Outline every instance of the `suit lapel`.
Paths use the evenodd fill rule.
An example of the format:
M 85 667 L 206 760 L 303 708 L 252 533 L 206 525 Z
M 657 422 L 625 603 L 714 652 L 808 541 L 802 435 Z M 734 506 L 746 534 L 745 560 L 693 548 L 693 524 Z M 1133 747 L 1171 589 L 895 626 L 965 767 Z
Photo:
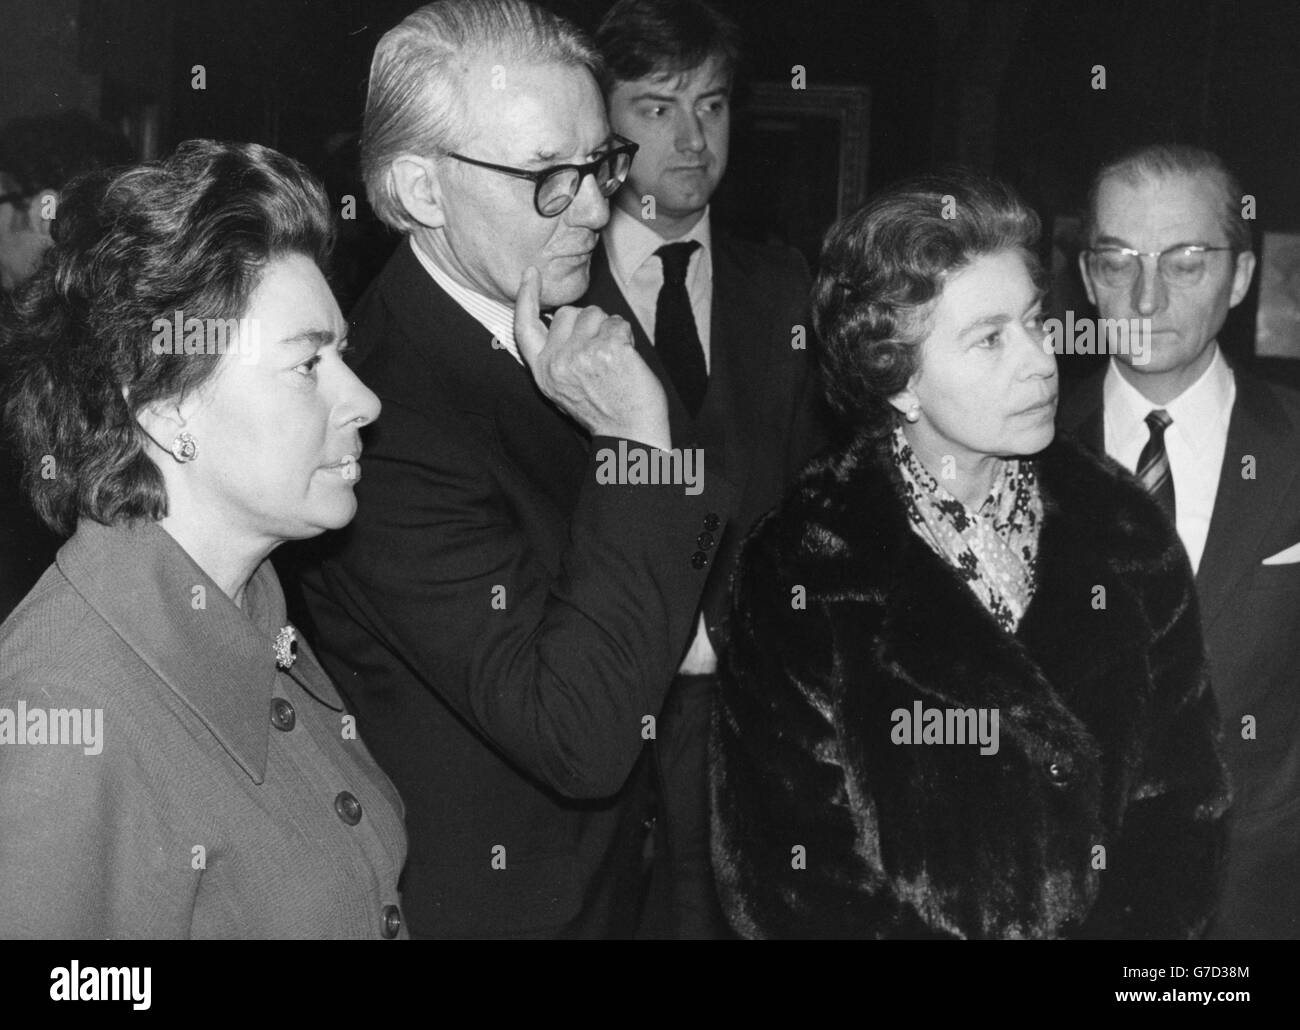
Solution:
M 1297 474 L 1286 449 L 1291 429 L 1287 417 L 1265 385 L 1249 373 L 1235 370 L 1237 392 L 1231 415 L 1209 534 L 1196 577 L 1203 626 L 1207 632 L 1241 578 L 1250 572 L 1261 557 L 1256 552 L 1257 542 L 1264 538 Z M 1062 405 L 1059 424 L 1096 453 L 1104 455 L 1103 371 L 1080 382 Z M 1242 478 L 1243 458 L 1254 457 L 1255 478 Z
M 710 330 L 712 364 L 710 390 L 721 390 L 725 396 L 714 397 L 714 402 L 724 402 L 726 475 L 736 486 L 738 497 L 743 495 L 750 463 L 745 457 L 748 446 L 757 436 L 755 423 L 762 384 L 772 357 L 769 336 L 771 329 L 770 307 L 753 280 L 747 277 L 728 239 L 715 224 L 713 228 L 713 292 Z
M 580 426 L 557 408 L 540 393 L 528 371 L 503 352 L 505 358 L 515 367 L 502 370 L 495 385 L 500 387 L 493 419 L 498 438 L 503 449 L 525 474 L 529 475 L 567 518 L 578 495 L 584 478 L 590 447 L 590 438 Z
M 1197 585 L 1201 603 L 1203 624 L 1208 629 L 1234 591 L 1235 585 L 1261 561 L 1258 549 L 1298 474 L 1287 447 L 1292 431 L 1285 413 L 1265 385 L 1250 374 L 1236 371 L 1237 392 L 1230 419 L 1227 442 L 1207 542 L 1197 574 Z M 1254 478 L 1243 478 L 1246 458 L 1254 458 Z
M 593 255 L 591 281 L 585 301 L 631 322 L 638 351 L 663 384 L 667 396 L 674 446 L 698 445 L 702 432 L 721 442 L 726 474 L 741 494 L 748 469 L 744 447 L 753 439 L 758 391 L 771 356 L 766 337 L 768 329 L 767 302 L 747 276 L 727 238 L 715 224 L 713 234 L 713 290 L 710 329 L 710 369 L 708 393 L 698 419 L 691 419 L 647 332 L 635 316 L 613 274 L 602 239 Z
M 429 277 L 405 244 L 394 258 L 393 276 L 384 284 L 388 305 L 408 337 L 418 343 L 418 355 L 389 357 L 399 368 L 387 377 L 417 410 L 447 403 L 466 413 L 490 419 L 500 447 L 566 514 L 571 507 L 585 472 L 590 441 L 585 432 L 542 395 L 529 372 L 505 349 L 492 346 L 492 335 Z M 440 391 L 426 389 L 430 377 L 440 383 Z M 365 365 L 358 370 L 366 379 Z
M 618 315 L 632 324 L 637 351 L 650 363 L 653 359 L 657 375 L 663 371 L 646 331 L 634 314 L 612 271 L 603 238 L 598 241 L 592 257 L 589 287 L 582 304 L 598 306 L 608 314 Z
M 276 679 L 273 645 L 278 629 L 285 624 L 285 601 L 269 561 L 259 566 L 248 586 L 245 608 L 239 608 L 161 525 L 149 519 L 106 526 L 84 517 L 70 541 L 59 551 L 57 563 L 71 584 L 104 621 L 200 720 L 252 780 L 260 785 L 265 779 L 269 741 L 267 713 Z M 204 591 L 204 606 L 196 609 L 189 603 L 197 584 Z

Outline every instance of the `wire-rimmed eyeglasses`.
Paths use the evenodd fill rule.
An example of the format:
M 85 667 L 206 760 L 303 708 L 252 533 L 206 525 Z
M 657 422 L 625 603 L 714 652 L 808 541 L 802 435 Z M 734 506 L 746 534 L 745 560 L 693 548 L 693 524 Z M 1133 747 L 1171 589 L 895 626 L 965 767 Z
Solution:
M 1140 267 L 1140 259 L 1144 257 L 1156 257 L 1159 274 L 1167 285 L 1177 288 L 1194 287 L 1202 281 L 1209 261 L 1208 254 L 1218 252 L 1235 252 L 1236 248 L 1224 246 L 1179 245 L 1160 252 L 1142 252 L 1132 248 L 1117 246 L 1104 246 L 1085 250 L 1089 269 L 1093 276 L 1104 285 L 1111 288 L 1126 288 L 1135 281 Z

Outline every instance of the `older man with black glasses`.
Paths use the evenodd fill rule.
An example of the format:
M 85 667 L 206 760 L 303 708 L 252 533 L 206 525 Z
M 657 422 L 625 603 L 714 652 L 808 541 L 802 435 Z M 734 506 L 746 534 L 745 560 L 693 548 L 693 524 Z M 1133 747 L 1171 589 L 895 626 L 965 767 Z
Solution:
M 374 210 L 408 237 L 351 316 L 359 376 L 384 400 L 386 417 L 367 442 L 357 519 L 348 533 L 303 567 L 303 584 L 321 654 L 357 714 L 357 728 L 405 798 L 410 843 L 403 900 L 414 937 L 630 936 L 642 893 L 650 769 L 643 753 L 690 634 L 712 556 L 702 539 L 727 521 L 731 488 L 706 469 L 701 490 L 634 473 L 634 467 L 676 468 L 664 389 L 637 350 L 627 323 L 596 308 L 566 308 L 587 290 L 591 255 L 637 147 L 611 134 L 593 70 L 597 59 L 584 37 L 564 21 L 522 0 L 448 0 L 420 8 L 382 38 L 373 60 L 362 143 L 363 171 Z M 609 455 L 638 455 L 614 471 Z M 547 326 L 539 312 L 558 307 Z

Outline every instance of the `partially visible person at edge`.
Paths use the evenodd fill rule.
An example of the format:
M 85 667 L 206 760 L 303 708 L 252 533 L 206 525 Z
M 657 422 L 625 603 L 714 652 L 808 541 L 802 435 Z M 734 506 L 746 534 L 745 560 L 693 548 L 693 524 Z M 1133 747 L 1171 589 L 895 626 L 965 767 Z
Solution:
M 14 118 L 0 127 L 0 312 L 8 305 L 11 292 L 29 278 L 52 243 L 60 189 L 71 179 L 85 172 L 129 163 L 134 159 L 129 143 L 121 134 L 79 110 L 56 114 Z M 50 564 L 62 540 L 46 527 L 27 502 L 19 486 L 21 471 L 11 443 L 0 433 L 0 622 L 8 615 Z M 6 394 L 7 371 L 0 364 L 0 398 Z M 0 332 L 5 319 L 0 315 Z
M 285 618 L 284 597 L 267 555 L 280 543 L 344 526 L 354 515 L 361 428 L 376 419 L 381 405 L 341 359 L 345 325 L 322 274 L 332 237 L 331 212 L 321 187 L 300 164 L 264 146 L 187 141 L 165 162 L 92 175 L 69 186 L 61 201 L 51 254 L 18 295 L 7 347 L 15 378 L 5 417 L 19 445 L 34 506 L 52 528 L 72 538 L 0 630 L 0 711 L 19 715 L 0 751 L 0 927 L 5 936 L 55 938 L 390 938 L 403 935 L 398 886 L 406 850 L 401 801 L 356 734 L 331 682 Z
M 963 172 L 898 184 L 831 229 L 813 297 L 816 323 L 828 353 L 830 400 L 857 438 L 811 465 L 780 508 L 747 540 L 734 587 L 732 639 L 724 661 L 712 780 L 714 865 L 724 906 L 736 930 L 748 937 L 1185 938 L 1201 934 L 1215 907 L 1229 797 L 1216 747 L 1217 713 L 1206 672 L 1193 583 L 1185 552 L 1156 503 L 1132 477 L 1053 433 L 1058 374 L 1041 326 L 1037 218 L 1006 186 Z
M 1256 264 L 1249 223 L 1241 217 L 1242 186 L 1217 155 L 1187 144 L 1149 144 L 1126 152 L 1097 170 L 1089 195 L 1084 250 L 1079 263 L 1085 286 L 1101 317 L 1150 326 L 1150 345 L 1138 360 L 1130 347 L 1062 396 L 1057 425 L 1144 479 L 1175 526 L 1195 574 L 1211 674 L 1223 718 L 1224 756 L 1235 798 L 1229 818 L 1228 859 L 1222 899 L 1208 939 L 1300 939 L 1300 392 L 1261 379 L 1225 354 L 1217 340 L 1230 311 L 1246 297 Z

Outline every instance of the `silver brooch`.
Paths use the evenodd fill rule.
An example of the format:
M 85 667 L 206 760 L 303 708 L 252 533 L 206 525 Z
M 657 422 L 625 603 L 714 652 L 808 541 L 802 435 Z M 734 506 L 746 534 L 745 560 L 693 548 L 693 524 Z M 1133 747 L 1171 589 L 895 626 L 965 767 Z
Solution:
M 278 632 L 274 646 L 277 666 L 282 669 L 287 670 L 291 667 L 296 657 L 296 651 L 294 645 L 296 638 L 296 632 L 292 626 L 285 626 Z

